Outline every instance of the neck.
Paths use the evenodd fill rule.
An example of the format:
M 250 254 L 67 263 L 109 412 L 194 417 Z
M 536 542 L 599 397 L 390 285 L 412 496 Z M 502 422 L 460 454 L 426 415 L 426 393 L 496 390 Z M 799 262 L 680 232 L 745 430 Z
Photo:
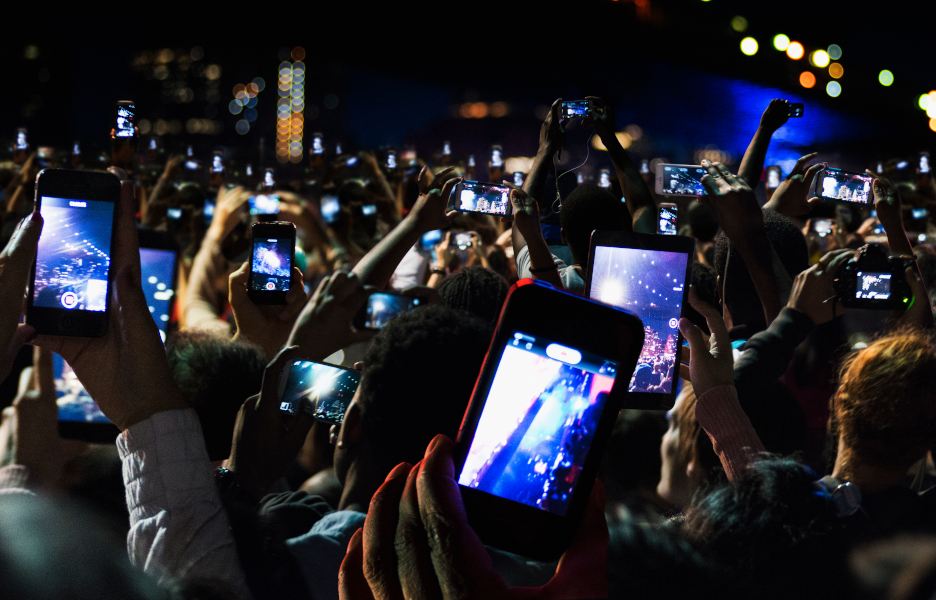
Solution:
M 337 510 L 351 510 L 366 513 L 372 496 L 381 485 L 381 479 L 376 476 L 373 468 L 361 459 L 356 459 L 350 467 L 344 479 L 342 493 Z
M 843 440 L 839 436 L 838 450 L 833 470 L 832 476 L 837 479 L 850 482 L 855 485 L 864 493 L 873 493 L 899 486 L 907 469 L 897 469 L 866 464 L 856 457 L 853 451 L 845 446 Z

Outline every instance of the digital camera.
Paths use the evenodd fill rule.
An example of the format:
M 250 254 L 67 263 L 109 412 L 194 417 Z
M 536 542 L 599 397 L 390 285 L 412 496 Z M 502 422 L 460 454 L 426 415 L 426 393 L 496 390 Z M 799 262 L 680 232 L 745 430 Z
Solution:
M 910 305 L 912 294 L 904 274 L 908 262 L 897 257 L 890 257 L 882 246 L 875 244 L 868 244 L 858 249 L 855 254 L 840 270 L 834 284 L 835 293 L 842 301 L 843 306 L 853 308 L 904 310 Z

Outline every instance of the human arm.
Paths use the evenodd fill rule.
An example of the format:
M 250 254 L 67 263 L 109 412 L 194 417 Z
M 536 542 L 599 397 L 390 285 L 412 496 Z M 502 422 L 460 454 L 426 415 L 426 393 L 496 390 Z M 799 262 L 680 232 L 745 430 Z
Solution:
M 173 188 L 173 180 L 177 174 L 184 159 L 183 155 L 173 155 L 168 159 L 163 171 L 153 187 L 148 194 L 142 222 L 151 226 L 156 226 L 161 222 L 164 215 L 157 209 L 166 207 L 166 199 Z
M 6 212 L 15 215 L 19 215 L 25 202 L 31 199 L 39 169 L 37 162 L 38 156 L 36 152 L 33 152 L 23 165 L 18 173 L 13 178 L 7 188 L 5 197 L 7 198 L 6 208 Z
M 250 274 L 250 262 L 247 261 L 229 277 L 229 302 L 232 308 L 236 324 L 235 340 L 244 340 L 256 344 L 262 348 L 267 361 L 271 361 L 277 355 L 290 334 L 297 316 L 306 304 L 307 298 L 301 271 L 297 267 L 293 267 L 285 305 L 257 305 L 249 298 L 248 285 Z
M 538 202 L 544 202 L 548 196 L 545 185 L 549 169 L 553 164 L 554 156 L 561 151 L 564 141 L 564 123 L 560 122 L 559 113 L 562 99 L 558 98 L 552 105 L 546 119 L 541 126 L 538 149 L 532 167 L 523 184 L 523 191 Z M 511 234 L 515 255 L 525 247 L 528 242 L 515 226 Z M 538 207 L 541 214 L 545 209 L 541 203 Z
M 789 120 L 789 101 L 780 99 L 773 99 L 763 113 L 758 127 L 743 157 L 738 170 L 738 176 L 752 189 L 756 188 L 761 178 L 764 162 L 771 138 L 775 131 L 784 125 Z
M 503 184 L 511 188 L 510 199 L 513 209 L 513 228 L 526 243 L 526 248 L 529 254 L 530 263 L 528 271 L 531 277 L 545 281 L 560 289 L 564 289 L 555 259 L 550 250 L 543 235 L 539 218 L 539 210 L 536 201 L 525 192 L 503 181 Z
M 616 124 L 612 108 L 603 99 L 595 97 L 586 97 L 595 106 L 592 116 L 583 121 L 583 125 L 594 124 L 596 132 L 607 149 L 614 165 L 615 171 L 625 199 L 625 206 L 631 216 L 633 231 L 644 233 L 657 233 L 657 207 L 650 190 L 645 181 L 616 136 Z
M 807 167 L 807 163 L 815 157 L 818 153 L 812 153 L 799 158 L 790 174 L 773 193 L 769 201 L 764 205 L 764 209 L 770 209 L 786 217 L 797 217 L 805 215 L 815 206 L 822 203 L 822 199 L 817 197 L 809 198 L 811 187 L 818 172 L 828 165 L 824 163 L 817 163 Z
M 432 271 L 426 285 L 431 288 L 437 288 L 440 283 L 445 279 L 449 262 L 452 259 L 453 253 L 451 246 L 453 242 L 452 238 L 453 234 L 452 231 L 447 231 L 442 241 L 437 244 L 435 248 L 435 259 L 431 266 Z

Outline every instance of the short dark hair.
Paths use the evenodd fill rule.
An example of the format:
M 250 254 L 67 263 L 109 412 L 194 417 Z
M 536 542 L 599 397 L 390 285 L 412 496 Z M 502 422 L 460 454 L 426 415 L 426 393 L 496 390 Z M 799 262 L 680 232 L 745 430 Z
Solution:
M 715 271 L 725 282 L 722 301 L 728 308 L 736 325 L 741 324 L 751 325 L 753 332 L 766 328 L 764 320 L 761 302 L 740 253 L 722 231 L 717 239 L 715 249 Z M 763 211 L 764 224 L 768 239 L 787 273 L 792 278 L 809 267 L 808 249 L 805 238 L 799 229 L 780 214 L 768 209 Z M 731 248 L 731 260 L 727 260 L 729 248 Z M 726 277 L 726 263 L 729 270 Z
M 454 440 L 466 409 L 493 333 L 493 326 L 470 314 L 443 306 L 428 306 L 393 318 L 374 339 L 366 352 L 357 402 L 363 412 L 363 427 L 377 464 L 385 473 L 401 462 L 415 463 L 422 458 L 428 444 L 436 434 L 445 434 Z
M 706 242 L 714 239 L 719 229 L 719 224 L 717 214 L 712 208 L 703 204 L 696 202 L 690 204 L 688 211 L 688 219 L 690 228 L 693 236 L 700 242 Z
M 562 202 L 560 210 L 560 226 L 565 234 L 568 245 L 577 259 L 584 260 L 588 255 L 591 235 L 594 230 L 628 231 L 632 229 L 624 204 L 607 191 L 592 182 L 577 186 Z
M 504 278 L 490 269 L 478 266 L 462 268 L 456 273 L 442 281 L 437 289 L 445 305 L 457 309 L 465 310 L 474 314 L 486 321 L 495 322 L 498 318 L 509 288 Z
M 246 399 L 260 392 L 265 362 L 262 350 L 255 345 L 232 339 L 204 330 L 187 330 L 170 335 L 167 342 L 167 354 L 172 376 L 189 405 L 196 411 L 201 424 L 209 457 L 213 461 L 229 458 L 236 417 Z

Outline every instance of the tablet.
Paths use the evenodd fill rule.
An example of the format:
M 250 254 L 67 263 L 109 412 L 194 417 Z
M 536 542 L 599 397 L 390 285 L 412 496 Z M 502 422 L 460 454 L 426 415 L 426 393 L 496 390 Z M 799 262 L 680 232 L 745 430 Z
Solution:
M 686 236 L 660 235 L 613 231 L 593 231 L 586 274 L 585 294 L 588 298 L 631 311 L 643 321 L 645 335 L 644 344 L 634 372 L 631 377 L 625 402 L 625 408 L 657 410 L 670 410 L 675 402 L 679 365 L 683 339 L 678 328 L 683 306 L 687 301 L 695 239 Z

